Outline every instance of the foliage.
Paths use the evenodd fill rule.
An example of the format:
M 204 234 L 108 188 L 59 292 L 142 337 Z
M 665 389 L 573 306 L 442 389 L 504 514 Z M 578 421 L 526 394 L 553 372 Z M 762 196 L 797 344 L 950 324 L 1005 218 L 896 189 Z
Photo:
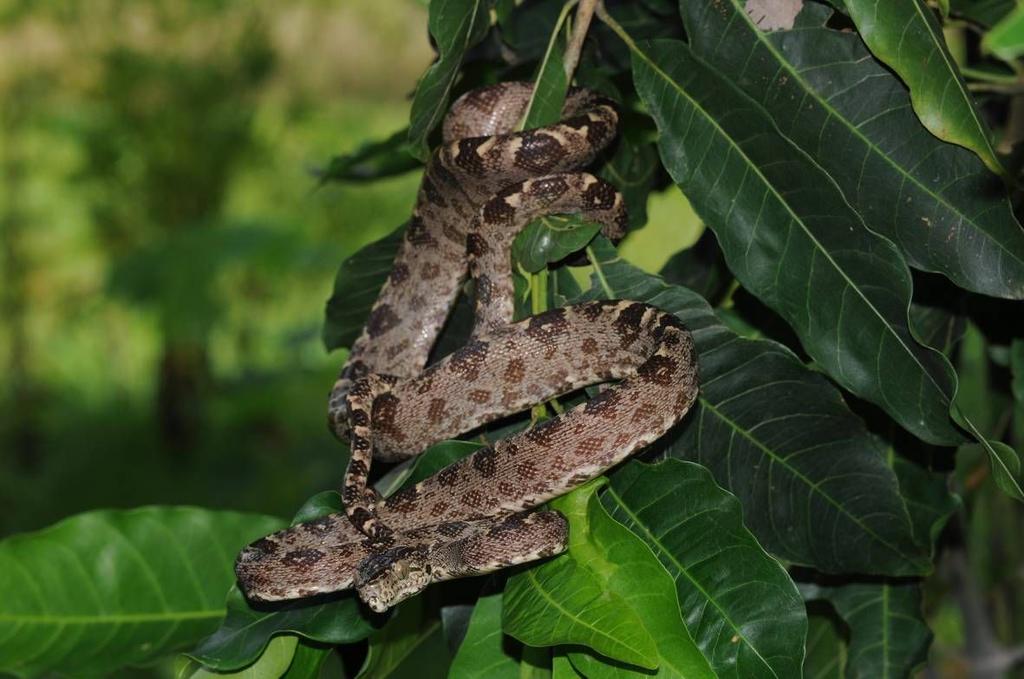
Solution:
M 599 298 L 644 300 L 678 316 L 695 336 L 702 392 L 688 418 L 635 460 L 551 503 L 571 522 L 567 553 L 508 573 L 433 587 L 388 616 L 372 615 L 349 594 L 256 608 L 230 586 L 230 562 L 239 545 L 279 524 L 271 518 L 191 508 L 155 508 L 82 514 L 44 531 L 0 541 L 0 618 L 14 626 L 0 635 L 0 669 L 22 674 L 103 672 L 187 650 L 191 676 L 315 676 L 336 652 L 361 676 L 908 677 L 928 659 L 932 637 L 951 648 L 943 615 L 991 631 L 981 650 L 964 641 L 966 663 L 1024 638 L 1019 622 L 979 620 L 957 595 L 980 583 L 944 585 L 935 563 L 971 563 L 975 578 L 1024 612 L 1024 601 L 1006 589 L 1013 576 L 986 548 L 997 541 L 1010 564 L 1021 565 L 1021 447 L 1024 435 L 1024 231 L 1014 212 L 1021 180 L 1015 145 L 1024 137 L 1019 7 L 985 0 L 856 0 L 759 3 L 749 0 L 611 0 L 599 7 L 574 80 L 616 99 L 622 114 L 620 139 L 593 168 L 624 191 L 636 243 L 658 251 L 646 208 L 653 191 L 679 188 L 707 230 L 656 273 L 632 264 L 589 223 L 553 216 L 534 223 L 516 239 L 514 253 L 526 311 Z M 438 53 L 412 97 L 408 128 L 335 157 L 319 173 L 320 182 L 372 185 L 420 166 L 438 140 L 438 125 L 455 96 L 481 84 L 520 77 L 538 82 L 526 125 L 554 120 L 569 83 L 560 62 L 574 22 L 575 0 L 433 0 L 428 27 Z M 402 238 L 402 227 L 346 258 L 337 273 L 321 336 L 328 349 L 344 348 L 358 335 Z M 198 293 L 205 295 L 226 258 L 287 249 L 287 238 L 253 245 L 254 231 L 234 230 L 252 248 L 174 237 L 175 261 L 205 257 Z M 132 249 L 136 266 L 121 268 L 122 288 L 143 299 L 176 299 L 196 279 L 179 273 L 171 286 L 160 282 L 162 246 Z M 379 481 L 385 495 L 473 451 L 476 441 L 442 442 Z M 211 215 L 220 204 L 225 169 L 242 158 L 238 138 L 213 134 L 233 150 L 194 179 Z M 157 157 L 141 184 L 151 214 L 187 208 L 161 198 L 159 146 L 139 152 Z M 435 354 L 459 345 L 467 326 L 465 297 L 454 312 Z M 337 493 L 321 493 L 305 503 L 296 522 L 340 509 Z M 140 88 L 156 66 L 113 58 Z M 90 146 L 94 159 L 117 160 L 103 133 Z M 528 423 L 522 417 L 481 431 L 489 439 Z M 978 48 L 964 49 L 955 37 L 964 29 L 983 34 Z M 215 72 L 198 88 L 209 96 L 223 86 Z M 218 311 L 204 302 L 203 337 Z M 192 213 L 164 221 L 192 223 L 207 215 Z M 124 218 L 110 222 L 131 242 Z M 251 77 L 267 66 L 257 52 Z

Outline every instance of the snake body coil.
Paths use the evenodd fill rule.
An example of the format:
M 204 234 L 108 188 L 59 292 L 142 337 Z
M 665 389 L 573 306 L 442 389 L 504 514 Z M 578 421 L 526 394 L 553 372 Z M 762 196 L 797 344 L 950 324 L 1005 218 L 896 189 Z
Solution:
M 605 181 L 574 169 L 587 165 L 615 136 L 618 116 L 612 103 L 587 90 L 571 90 L 559 124 L 513 133 L 529 102 L 532 85 L 505 83 L 469 92 L 454 104 L 444 124 L 444 144 L 433 154 L 425 172 L 413 215 L 391 272 L 331 394 L 328 418 L 339 437 L 350 439 L 351 457 L 342 494 L 346 513 L 326 516 L 268 536 L 243 549 L 235 565 L 239 581 L 250 600 L 280 600 L 355 588 L 372 609 L 382 611 L 436 581 L 477 574 L 559 553 L 566 545 L 567 523 L 557 511 L 527 511 L 587 481 L 657 439 L 688 411 L 698 391 L 693 339 L 674 316 L 644 303 L 625 301 L 592 302 L 553 310 L 514 323 L 511 244 L 518 231 L 535 218 L 553 213 L 575 213 L 600 224 L 607 237 L 622 237 L 627 223 L 621 195 Z M 413 457 L 431 444 L 581 387 L 611 380 L 622 380 L 593 399 L 553 419 L 476 452 L 423 481 L 382 500 L 366 483 L 372 458 L 395 461 Z M 471 341 L 451 355 L 426 368 L 427 358 L 468 273 L 476 285 L 476 319 Z

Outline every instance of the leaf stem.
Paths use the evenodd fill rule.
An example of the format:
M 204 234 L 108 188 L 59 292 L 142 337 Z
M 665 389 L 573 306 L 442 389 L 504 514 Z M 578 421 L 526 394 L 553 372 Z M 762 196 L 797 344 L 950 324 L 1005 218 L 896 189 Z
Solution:
M 563 63 L 567 81 L 571 82 L 574 73 L 579 61 L 584 41 L 596 8 L 597 8 L 600 0 L 580 0 L 576 13 L 575 21 L 572 32 L 564 57 Z

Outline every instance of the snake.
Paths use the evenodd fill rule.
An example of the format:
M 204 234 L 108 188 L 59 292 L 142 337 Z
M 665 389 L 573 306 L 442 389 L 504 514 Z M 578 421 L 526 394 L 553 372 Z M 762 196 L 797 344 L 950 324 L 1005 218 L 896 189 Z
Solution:
M 558 123 L 518 131 L 533 94 L 532 83 L 505 82 L 469 91 L 454 103 L 442 124 L 442 141 L 427 163 L 411 217 L 389 273 L 329 396 L 328 421 L 336 436 L 349 442 L 350 457 L 342 488 L 343 511 L 303 522 L 255 541 L 241 551 L 234 566 L 238 582 L 250 602 L 282 601 L 354 589 L 372 611 L 382 612 L 438 581 L 487 573 L 561 553 L 567 549 L 569 524 L 561 513 L 537 507 L 587 482 L 655 441 L 684 417 L 698 396 L 699 383 L 693 338 L 676 316 L 642 301 L 601 300 L 554 308 L 515 322 L 512 241 L 531 221 L 550 214 L 576 214 L 600 227 L 606 238 L 621 239 L 629 225 L 622 194 L 609 182 L 583 171 L 616 137 L 619 111 L 612 101 L 588 89 L 570 88 Z M 367 483 L 372 461 L 395 462 L 411 459 L 433 444 L 591 385 L 601 385 L 594 397 L 532 427 L 481 448 L 427 478 L 383 498 Z M 467 279 L 472 283 L 475 317 L 469 341 L 446 357 L 428 365 L 430 354 Z

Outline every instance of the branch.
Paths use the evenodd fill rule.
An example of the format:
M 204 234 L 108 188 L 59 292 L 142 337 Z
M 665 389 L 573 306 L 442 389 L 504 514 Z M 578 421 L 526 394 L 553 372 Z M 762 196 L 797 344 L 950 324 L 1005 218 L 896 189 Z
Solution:
M 573 74 L 579 61 L 584 41 L 599 0 L 580 0 L 576 13 L 576 19 L 564 57 L 564 65 L 567 81 L 571 82 Z

